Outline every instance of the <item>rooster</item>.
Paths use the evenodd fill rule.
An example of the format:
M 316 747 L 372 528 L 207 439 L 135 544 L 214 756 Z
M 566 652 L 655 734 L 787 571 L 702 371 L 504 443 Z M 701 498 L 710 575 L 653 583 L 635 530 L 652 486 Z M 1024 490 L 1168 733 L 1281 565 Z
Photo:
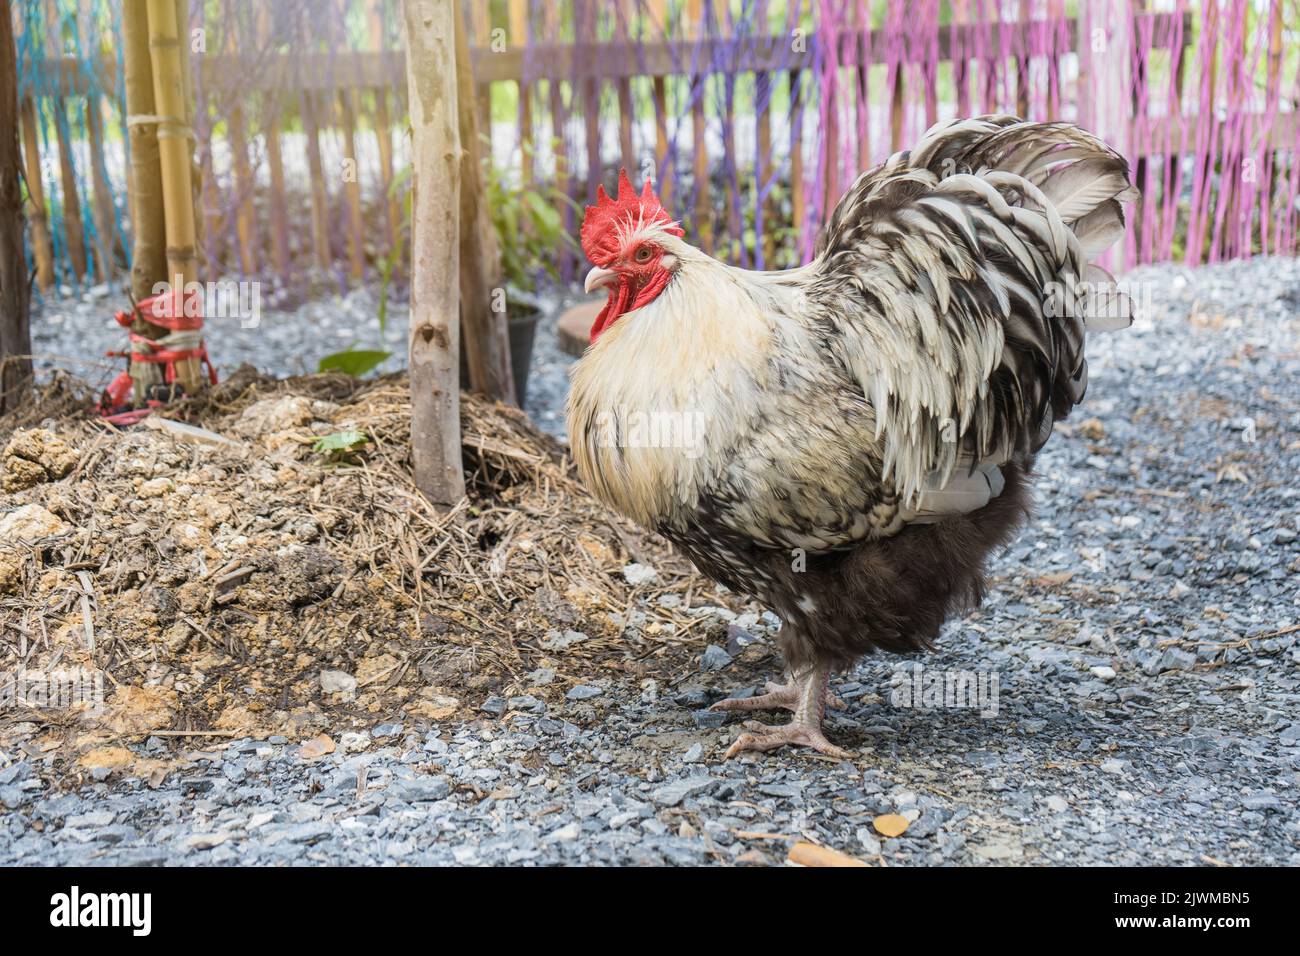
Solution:
M 807 265 L 780 273 L 731 268 L 690 245 L 647 183 L 639 194 L 623 171 L 615 199 L 600 189 L 581 226 L 582 246 L 593 265 L 584 287 L 608 290 L 608 300 L 591 329 L 591 343 L 572 373 L 567 418 L 569 441 L 581 477 L 596 496 L 623 515 L 669 539 L 708 577 L 771 608 L 783 621 L 777 638 L 787 666 L 787 683 L 768 683 L 765 694 L 715 703 L 722 710 L 788 709 L 794 718 L 782 726 L 749 721 L 725 755 L 799 744 L 843 760 L 851 754 L 829 742 L 822 729 L 830 674 L 877 650 L 904 653 L 930 648 L 948 616 L 981 600 L 986 559 L 1029 515 L 1028 475 L 1038 452 L 1086 389 L 1085 332 L 1127 327 L 1131 305 L 1108 274 L 1088 261 L 1124 235 L 1123 203 L 1135 199 L 1126 161 L 1092 135 L 1072 125 L 989 116 L 936 125 L 916 145 L 861 175 L 838 202 Z M 651 422 L 700 421 L 699 427 L 644 429 Z

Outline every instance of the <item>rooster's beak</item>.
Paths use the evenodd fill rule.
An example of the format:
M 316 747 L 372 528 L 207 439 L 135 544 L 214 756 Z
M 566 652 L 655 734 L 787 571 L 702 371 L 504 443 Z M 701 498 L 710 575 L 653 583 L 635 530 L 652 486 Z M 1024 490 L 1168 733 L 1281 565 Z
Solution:
M 590 293 L 595 289 L 611 284 L 617 278 L 617 273 L 613 270 L 604 269 L 600 267 L 595 267 L 587 274 L 584 285 L 584 292 Z

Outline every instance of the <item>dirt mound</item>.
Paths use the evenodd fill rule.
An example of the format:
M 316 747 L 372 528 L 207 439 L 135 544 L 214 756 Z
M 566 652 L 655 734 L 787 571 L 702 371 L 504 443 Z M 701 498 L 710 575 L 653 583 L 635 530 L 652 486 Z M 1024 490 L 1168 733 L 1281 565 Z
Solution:
M 417 492 L 410 477 L 408 383 L 398 376 L 362 384 L 334 374 L 271 382 L 243 369 L 210 395 L 123 431 L 83 414 L 51 418 L 28 408 L 20 427 L 0 427 L 3 443 L 0 559 L 0 674 L 77 668 L 102 675 L 104 703 L 60 709 L 19 705 L 0 707 L 0 742 L 17 735 L 81 748 L 67 757 L 82 768 L 96 765 L 87 753 L 155 733 L 302 737 L 390 718 L 410 724 L 474 715 L 487 699 L 526 694 L 555 701 L 576 683 L 628 679 L 697 657 L 706 636 L 703 618 L 687 610 L 700 579 L 662 544 L 612 516 L 581 489 L 560 446 L 514 410 L 465 395 L 462 408 L 468 499 L 449 515 L 436 511 Z M 630 563 L 653 566 L 655 575 L 623 574 Z M 66 413 L 67 395 L 54 396 Z

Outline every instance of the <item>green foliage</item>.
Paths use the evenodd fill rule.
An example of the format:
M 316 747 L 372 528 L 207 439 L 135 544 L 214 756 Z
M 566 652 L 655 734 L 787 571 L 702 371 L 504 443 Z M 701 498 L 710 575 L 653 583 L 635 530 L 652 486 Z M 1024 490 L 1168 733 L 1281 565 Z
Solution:
M 558 252 L 576 252 L 579 246 L 566 229 L 561 207 L 566 204 L 581 213 L 581 209 L 568 196 L 553 188 L 520 188 L 511 182 L 504 171 L 495 167 L 487 156 L 484 161 L 485 196 L 501 256 L 503 275 L 507 286 L 517 291 L 531 291 L 538 275 L 545 274 L 559 280 Z M 408 166 L 395 175 L 390 191 L 391 195 L 402 197 L 403 220 L 398 231 L 398 238 L 382 266 L 378 310 L 381 332 L 385 329 L 393 274 L 406 251 L 406 238 L 410 230 L 412 212 L 411 201 L 412 169 Z
M 329 434 L 318 439 L 313 446 L 313 451 L 324 456 L 332 463 L 348 463 L 357 461 L 359 454 L 369 442 L 369 437 L 364 431 L 352 429 Z
M 375 369 L 392 355 L 389 351 L 374 349 L 350 349 L 327 355 L 320 360 L 318 367 L 319 372 L 338 371 L 354 377 L 360 377 Z
M 558 253 L 565 251 L 577 252 L 577 243 L 565 228 L 562 206 L 566 204 L 578 208 L 569 197 L 554 188 L 520 187 L 508 179 L 506 173 L 488 161 L 484 165 L 486 200 L 500 251 L 503 274 L 507 285 L 517 290 L 526 291 L 533 287 L 536 277 L 544 273 L 558 280 Z

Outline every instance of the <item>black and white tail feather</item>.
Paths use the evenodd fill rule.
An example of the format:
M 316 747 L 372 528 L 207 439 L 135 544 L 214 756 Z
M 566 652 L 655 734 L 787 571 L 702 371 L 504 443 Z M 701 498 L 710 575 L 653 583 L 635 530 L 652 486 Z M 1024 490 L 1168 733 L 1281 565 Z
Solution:
M 1001 490 L 1000 464 L 1030 465 L 1058 421 L 1082 400 L 1087 385 L 1084 333 L 1123 328 L 1131 323 L 1132 305 L 1107 272 L 1088 261 L 1118 241 L 1125 233 L 1122 203 L 1136 199 L 1125 160 L 1094 136 L 1067 123 L 1027 123 L 1012 116 L 988 116 L 936 125 L 912 151 L 897 153 L 881 166 L 862 174 L 837 205 L 820 238 L 810 297 L 840 359 L 874 405 L 885 474 L 919 522 L 979 508 Z

